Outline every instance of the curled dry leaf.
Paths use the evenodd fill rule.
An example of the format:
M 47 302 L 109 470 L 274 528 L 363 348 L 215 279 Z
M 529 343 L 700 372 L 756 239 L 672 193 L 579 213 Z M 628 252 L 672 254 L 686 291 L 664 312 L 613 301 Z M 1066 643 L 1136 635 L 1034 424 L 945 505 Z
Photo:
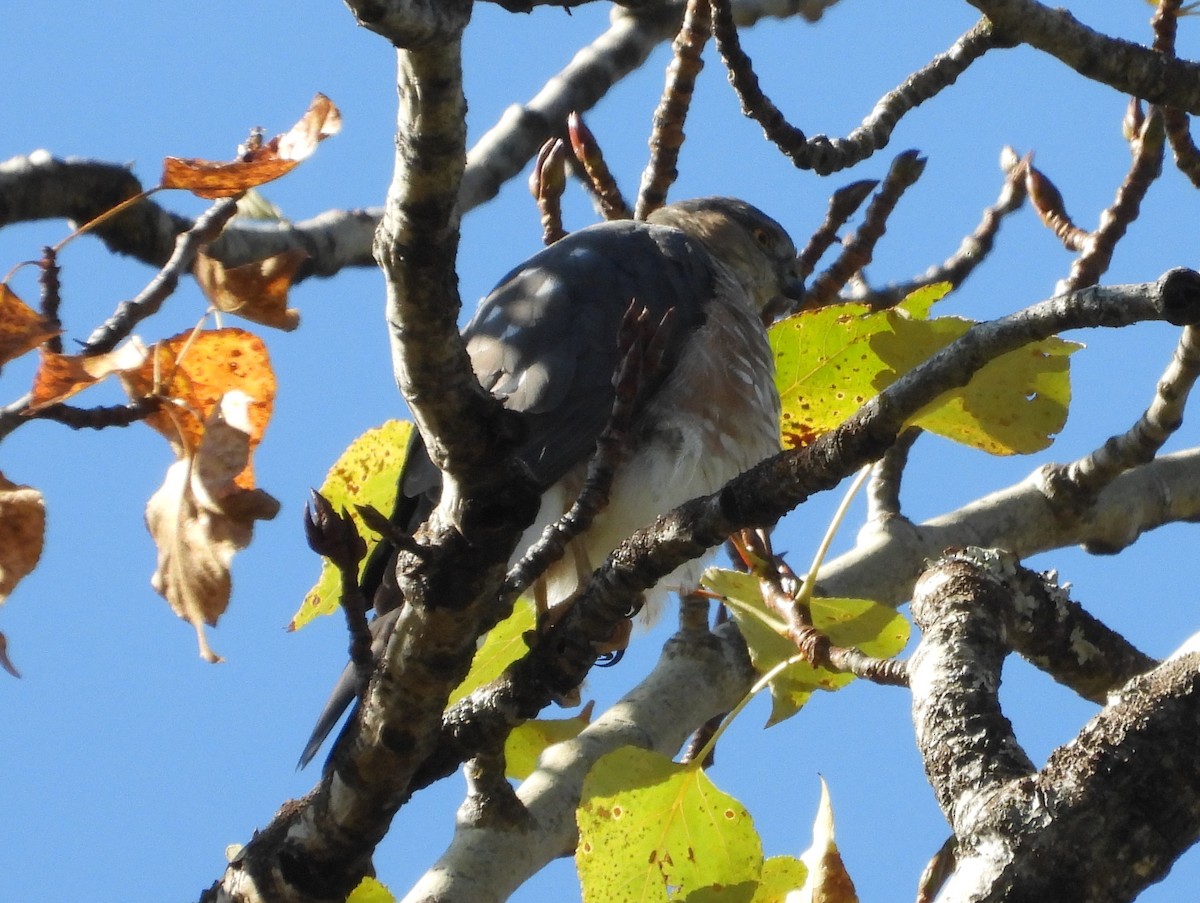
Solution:
M 257 141 L 235 161 L 222 162 L 191 158 L 166 157 L 164 161 L 162 187 L 187 189 L 199 197 L 211 199 L 234 196 L 249 189 L 281 177 L 313 153 L 320 142 L 341 130 L 341 117 L 337 107 L 325 95 L 317 93 L 305 115 L 289 131 L 266 142 Z
M 205 431 L 204 425 L 225 393 L 237 390 L 249 397 L 248 418 L 249 448 L 251 453 L 260 441 L 272 411 L 276 386 L 265 344 L 253 334 L 234 328 L 198 332 L 188 331 L 159 343 L 138 368 L 120 373 L 120 379 L 133 400 L 156 394 L 172 403 L 148 417 L 146 422 L 169 439 L 178 458 L 190 457 L 199 446 Z M 235 478 L 238 485 L 248 489 L 254 485 L 251 465 L 247 459 L 244 471 Z
M 858 899 L 853 883 L 846 869 L 835 841 L 833 811 L 826 783 L 821 777 L 821 795 L 817 814 L 814 820 L 812 845 L 802 854 L 801 859 L 808 869 L 808 879 L 802 888 L 787 895 L 785 903 L 857 903 Z
M 135 338 L 110 352 L 91 356 L 57 354 L 42 348 L 39 367 L 35 375 L 30 398 L 29 410 L 36 411 L 49 405 L 61 402 L 111 374 L 138 369 L 146 360 L 149 351 Z
M 298 267 L 309 256 L 302 250 L 294 249 L 262 260 L 236 267 L 227 268 L 218 261 L 202 253 L 198 255 L 193 266 L 193 274 L 207 298 L 218 309 L 258 323 L 287 331 L 293 330 L 299 325 L 300 317 L 298 310 L 287 308 L 287 297 Z
M 45 508 L 43 496 L 39 491 L 28 486 L 14 484 L 0 473 L 0 604 L 4 601 L 19 581 L 34 569 L 40 559 L 44 543 L 45 523 Z M 20 675 L 7 656 L 7 640 L 0 633 L 0 666 L 16 677 Z
M 0 283 L 0 366 L 26 353 L 61 332 L 59 328 L 27 305 L 5 283 Z
M 230 565 L 234 553 L 250 544 L 254 520 L 274 518 L 280 504 L 265 491 L 241 487 L 236 480 L 247 469 L 252 448 L 251 397 L 235 389 L 221 397 L 203 424 L 203 433 L 195 450 L 169 467 L 163 485 L 148 501 L 145 520 L 158 549 L 158 565 L 151 581 L 156 591 L 166 598 L 173 611 L 196 628 L 201 656 L 209 662 L 223 661 L 207 644 L 204 628 L 215 624 L 228 605 L 231 591 Z

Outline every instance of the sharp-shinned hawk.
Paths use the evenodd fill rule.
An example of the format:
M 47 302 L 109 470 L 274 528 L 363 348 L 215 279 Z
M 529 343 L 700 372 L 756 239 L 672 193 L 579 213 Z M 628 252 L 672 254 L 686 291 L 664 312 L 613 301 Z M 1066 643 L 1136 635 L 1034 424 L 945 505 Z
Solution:
M 617 334 L 631 301 L 646 307 L 651 323 L 672 312 L 662 363 L 654 383 L 640 388 L 639 405 L 628 430 L 626 454 L 614 477 L 609 501 L 586 532 L 571 541 L 563 558 L 542 577 L 536 591 L 551 607 L 569 598 L 624 538 L 686 500 L 716 491 L 730 479 L 779 450 L 779 402 L 763 313 L 777 299 L 799 297 L 795 245 L 779 224 L 749 204 L 729 198 L 711 197 L 665 205 L 643 221 L 611 221 L 573 232 L 514 269 L 486 296 L 462 334 L 474 370 L 484 388 L 525 419 L 526 438 L 516 451 L 544 492 L 537 516 L 519 541 L 513 561 L 572 505 L 582 485 L 588 462 L 611 414 L 614 397 L 613 376 L 622 356 Z M 397 505 L 410 532 L 428 515 L 440 492 L 441 476 L 418 439 L 411 450 Z M 301 758 L 301 766 L 309 761 L 358 691 L 354 669 L 348 666 L 321 715 Z M 398 613 L 396 596 L 364 584 L 369 599 L 374 592 L 378 615 L 371 628 L 378 657 Z M 694 562 L 663 579 L 652 595 L 694 586 L 701 566 Z

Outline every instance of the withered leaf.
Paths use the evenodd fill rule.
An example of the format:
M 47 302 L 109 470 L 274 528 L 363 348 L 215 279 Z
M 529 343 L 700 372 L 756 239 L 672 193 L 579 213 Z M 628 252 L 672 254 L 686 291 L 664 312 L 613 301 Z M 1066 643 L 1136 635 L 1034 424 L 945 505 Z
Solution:
M 35 411 L 52 404 L 61 402 L 111 374 L 136 369 L 147 359 L 148 351 L 138 340 L 134 339 L 110 352 L 91 356 L 57 354 L 45 349 L 41 349 L 41 361 L 35 376 L 30 398 L 29 410 Z
M 265 259 L 236 267 L 228 268 L 215 259 L 203 253 L 198 255 L 193 265 L 193 273 L 204 294 L 217 309 L 258 323 L 287 331 L 293 330 L 299 325 L 300 317 L 298 310 L 287 308 L 287 296 L 298 267 L 309 256 L 303 250 L 293 249 Z
M 45 511 L 44 498 L 39 491 L 28 486 L 15 484 L 0 474 L 0 604 L 4 601 L 19 581 L 36 567 L 43 549 L 45 528 Z M 14 676 L 20 675 L 7 656 L 7 640 L 0 632 L 0 666 Z
M 341 130 L 341 117 L 337 107 L 325 95 L 317 93 L 305 115 L 289 131 L 263 143 L 256 143 L 237 160 L 229 162 L 210 161 L 201 159 L 165 157 L 161 186 L 165 188 L 183 188 L 202 198 L 213 199 L 232 196 L 283 176 L 314 152 L 320 142 Z
M 172 402 L 148 417 L 146 422 L 170 440 L 177 457 L 186 458 L 197 449 L 204 432 L 204 423 L 226 393 L 236 390 L 251 398 L 248 415 L 251 453 L 261 439 L 272 412 L 276 384 L 265 345 L 257 336 L 240 329 L 226 328 L 201 332 L 187 331 L 157 344 L 152 354 L 136 370 L 120 372 L 120 379 L 133 401 L 154 394 Z M 254 485 L 251 465 L 249 461 L 235 482 L 247 490 Z
M 146 505 L 146 523 L 158 549 L 158 563 L 151 582 L 177 615 L 196 628 L 201 658 L 213 663 L 223 661 L 209 646 L 203 628 L 215 625 L 228 606 L 231 590 L 230 564 L 234 553 L 250 544 L 254 520 L 274 518 L 280 504 L 265 491 L 240 487 L 235 479 L 247 468 L 252 446 L 250 407 L 253 401 L 244 393 L 235 389 L 222 396 L 205 422 L 197 449 L 169 467 L 163 484 Z
M 0 282 L 0 366 L 26 353 L 61 331 L 56 325 L 50 322 L 23 302 L 6 284 Z

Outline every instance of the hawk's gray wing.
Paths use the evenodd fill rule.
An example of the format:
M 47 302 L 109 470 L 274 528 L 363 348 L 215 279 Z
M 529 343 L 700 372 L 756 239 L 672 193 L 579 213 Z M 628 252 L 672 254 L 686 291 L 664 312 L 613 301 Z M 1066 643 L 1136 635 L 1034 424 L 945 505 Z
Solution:
M 668 310 L 674 309 L 661 373 L 669 372 L 689 334 L 704 322 L 704 302 L 711 294 L 716 276 L 712 260 L 697 242 L 678 230 L 628 220 L 597 225 L 568 235 L 509 273 L 483 301 L 463 333 L 472 365 L 483 386 L 512 410 L 521 413 L 528 433 L 517 452 L 542 487 L 549 487 L 576 465 L 588 459 L 610 415 L 614 394 L 612 377 L 622 358 L 617 336 L 626 310 L 634 300 L 647 308 L 651 322 L 659 322 Z M 441 478 L 421 447 L 409 465 L 402 492 L 409 497 L 435 490 Z M 645 386 L 643 396 L 651 394 L 655 386 Z

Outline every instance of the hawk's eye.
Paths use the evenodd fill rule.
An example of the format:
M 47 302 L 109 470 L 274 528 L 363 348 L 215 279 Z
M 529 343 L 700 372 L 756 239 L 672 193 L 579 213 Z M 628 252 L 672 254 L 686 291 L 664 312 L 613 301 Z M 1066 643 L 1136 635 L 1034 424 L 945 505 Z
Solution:
M 764 248 L 769 248 L 773 245 L 772 237 L 767 229 L 760 227 L 755 227 L 752 232 L 754 239 Z

